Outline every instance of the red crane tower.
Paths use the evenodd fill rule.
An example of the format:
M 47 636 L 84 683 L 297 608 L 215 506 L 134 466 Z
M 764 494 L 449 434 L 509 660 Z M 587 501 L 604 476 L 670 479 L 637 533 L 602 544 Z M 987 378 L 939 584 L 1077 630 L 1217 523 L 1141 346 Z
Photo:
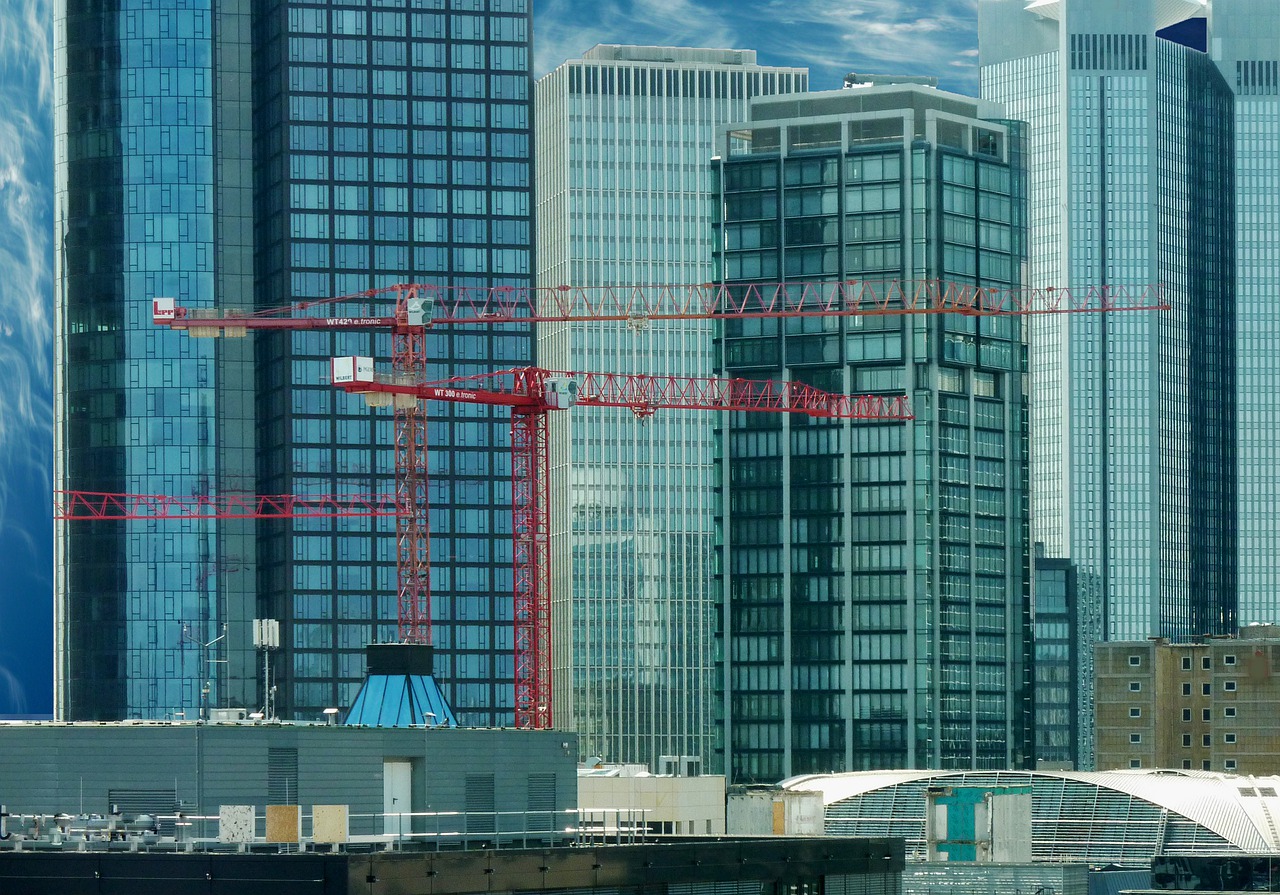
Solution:
M 621 406 L 644 418 L 663 408 L 755 412 L 795 412 L 819 418 L 910 420 L 906 397 L 846 396 L 829 394 L 802 383 L 614 374 L 560 372 L 530 367 L 422 384 L 403 384 L 396 375 L 376 376 L 371 357 L 346 357 L 333 360 L 333 384 L 351 393 L 364 394 L 375 407 L 387 405 L 380 396 L 406 396 L 414 401 L 435 400 L 511 406 L 512 410 L 512 487 L 514 558 L 515 684 L 515 726 L 542 729 L 552 727 L 550 549 L 547 420 L 549 412 L 575 406 Z
M 1085 289 L 988 287 L 937 280 L 894 280 L 718 285 L 714 284 L 531 288 L 497 287 L 453 287 L 407 284 L 255 311 L 180 307 L 170 298 L 153 299 L 153 322 L 197 336 L 245 336 L 251 330 L 391 330 L 393 368 L 408 384 L 426 381 L 425 329 L 444 324 L 497 324 L 618 320 L 642 327 L 648 320 L 925 314 L 1022 315 L 1168 309 L 1161 286 L 1093 287 Z M 426 419 L 415 399 L 395 403 L 395 450 L 399 635 L 404 642 L 430 643 L 429 577 L 429 522 L 426 483 Z

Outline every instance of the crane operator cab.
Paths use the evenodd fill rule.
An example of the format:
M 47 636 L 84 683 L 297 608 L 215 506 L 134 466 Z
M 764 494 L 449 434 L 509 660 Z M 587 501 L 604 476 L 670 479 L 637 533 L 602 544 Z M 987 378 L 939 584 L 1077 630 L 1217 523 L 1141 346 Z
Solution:
M 575 379 L 567 377 L 550 377 L 544 381 L 544 400 L 549 408 L 560 410 L 575 406 L 579 384 Z
M 430 324 L 433 313 L 435 300 L 434 296 L 413 294 L 405 301 L 406 323 L 410 326 L 426 326 Z

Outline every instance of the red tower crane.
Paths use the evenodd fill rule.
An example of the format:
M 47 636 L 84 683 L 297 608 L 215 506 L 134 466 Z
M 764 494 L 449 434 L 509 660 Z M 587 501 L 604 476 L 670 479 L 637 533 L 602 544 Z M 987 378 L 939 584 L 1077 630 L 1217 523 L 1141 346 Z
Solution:
M 547 420 L 549 412 L 575 406 L 621 406 L 644 418 L 663 408 L 755 412 L 795 412 L 819 418 L 904 420 L 912 418 L 905 397 L 847 396 L 830 394 L 801 383 L 745 380 L 563 372 L 529 367 L 423 384 L 403 384 L 396 375 L 376 376 L 371 357 L 346 357 L 333 359 L 333 384 L 351 393 L 365 394 L 374 406 L 386 406 L 381 396 L 406 396 L 414 401 L 435 400 L 511 406 L 512 410 L 512 488 L 514 559 L 515 682 L 515 726 L 544 729 L 552 726 L 550 555 Z
M 892 280 L 719 285 L 715 284 L 531 288 L 497 287 L 452 287 L 406 284 L 255 311 L 180 307 L 170 297 L 153 299 L 153 322 L 197 336 L 245 336 L 251 330 L 391 330 L 393 369 L 409 383 L 425 382 L 425 330 L 436 325 L 498 324 L 618 320 L 642 327 L 648 320 L 770 318 L 960 313 L 974 315 L 1023 315 L 1168 309 L 1161 286 L 1111 286 L 1082 289 L 990 287 L 936 280 Z M 406 642 L 430 643 L 429 574 L 429 516 L 426 485 L 426 420 L 416 400 L 395 402 L 395 446 L 399 637 Z

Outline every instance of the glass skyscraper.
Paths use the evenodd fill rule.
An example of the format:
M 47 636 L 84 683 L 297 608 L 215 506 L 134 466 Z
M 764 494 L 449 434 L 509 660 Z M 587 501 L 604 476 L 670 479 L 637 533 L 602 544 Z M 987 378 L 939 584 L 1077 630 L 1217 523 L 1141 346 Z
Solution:
M 711 575 L 715 542 L 715 414 L 669 410 L 639 421 L 626 409 L 589 408 L 551 417 L 555 723 L 577 729 L 582 754 L 658 767 L 662 756 L 694 756 L 705 769 L 712 767 L 714 606 Z M 710 158 L 715 126 L 744 118 L 751 97 L 807 90 L 807 70 L 758 66 L 754 51 L 599 45 L 540 79 L 536 88 L 538 180 L 538 286 L 708 283 L 712 275 Z M 712 325 L 707 321 L 652 321 L 639 330 L 620 323 L 539 324 L 537 352 L 540 365 L 554 369 L 709 377 L 714 369 Z
M 254 21 L 255 96 L 256 242 L 259 301 L 267 306 L 359 292 L 403 282 L 427 282 L 444 286 L 531 286 L 530 15 L 527 0 L 382 0 L 352 4 L 288 1 L 258 5 Z M 427 407 L 435 669 L 462 725 L 511 724 L 514 693 L 509 415 L 503 408 L 432 403 Z M 284 703 L 292 714 L 313 718 L 326 706 L 348 707 L 364 674 L 364 645 L 396 640 L 395 523 L 389 519 L 272 522 L 262 525 L 262 599 L 270 616 L 283 619 L 291 654 Z M 341 354 L 390 358 L 390 334 L 306 333 L 256 336 L 262 493 L 389 493 L 394 487 L 393 419 L 389 410 L 371 414 L 359 399 L 336 393 L 328 383 L 328 359 Z M 531 326 L 442 328 L 428 336 L 429 380 L 525 365 L 532 354 Z
M 213 345 L 156 328 L 150 322 L 152 297 L 169 296 L 192 308 L 210 308 L 224 295 L 241 304 L 252 300 L 251 182 L 248 60 L 226 51 L 248 37 L 249 2 L 58 2 L 56 12 L 56 208 L 57 246 L 55 474 L 58 488 L 187 496 L 254 487 L 254 435 L 250 357 L 241 345 L 218 352 Z M 173 521 L 60 523 L 55 535 L 55 710 L 64 718 L 187 717 L 225 700 L 256 700 L 255 663 L 247 625 L 255 610 L 253 525 L 243 522 Z
M 58 290 L 56 477 L 61 489 L 173 494 L 389 492 L 393 474 L 392 423 L 328 386 L 328 358 L 336 354 L 389 355 L 389 335 L 285 334 L 208 342 L 152 326 L 150 299 L 169 295 L 192 309 L 269 307 L 416 280 L 449 286 L 530 284 L 530 14 L 526 0 L 383 0 L 353 3 L 144 0 L 84 4 L 67 0 L 57 10 Z M 164 717 L 219 705 L 257 706 L 263 697 L 249 626 L 254 616 L 282 619 L 287 660 L 278 664 L 277 706 L 285 717 L 315 717 L 324 707 L 348 705 L 363 675 L 363 646 L 396 638 L 394 522 L 366 519 L 333 521 L 68 523 L 57 529 L 58 712 L 68 718 Z M 506 414 L 431 406 L 432 500 L 437 667 L 464 724 L 509 724 L 512 706 L 510 496 Z M 528 362 L 531 327 L 442 331 L 429 337 L 432 379 Z
M 835 392 L 909 394 L 914 422 L 856 423 L 764 415 L 734 415 L 723 429 L 723 526 L 719 560 L 723 708 L 722 745 L 727 771 L 735 782 L 774 781 L 798 773 L 909 767 L 1022 767 L 1030 758 L 1028 466 L 1023 319 L 1009 316 L 886 315 L 725 322 L 720 347 L 723 371 L 736 376 L 792 379 Z M 990 104 L 917 86 L 881 86 L 752 104 L 750 120 L 718 131 L 718 271 L 726 282 L 940 279 L 998 287 L 1019 285 L 1025 251 L 1025 133 Z
M 1029 122 L 1030 191 L 1029 271 L 1031 285 L 1084 288 L 1163 284 L 1171 312 L 1092 314 L 1034 320 L 1029 336 L 1032 407 L 1032 529 L 1050 557 L 1069 558 L 1076 566 L 1079 598 L 1098 607 L 1104 639 L 1178 638 L 1233 630 L 1236 601 L 1236 464 L 1233 253 L 1232 102 L 1228 86 L 1205 55 L 1156 36 L 1158 30 L 1200 10 L 1200 3 L 1141 0 L 1119 4 L 1089 0 L 981 0 L 979 14 L 983 97 L 1006 105 L 1007 115 Z M 1086 707 L 1092 703 L 1092 645 L 1081 643 L 1080 686 Z M 1087 741 L 1080 757 L 1092 761 Z
M 1214 0 L 1209 9 L 1209 54 L 1234 94 L 1235 251 L 1236 349 L 1236 430 L 1238 461 L 1238 620 L 1241 625 L 1277 621 L 1276 595 L 1280 592 L 1280 570 L 1275 560 L 1275 546 L 1280 535 L 1276 509 L 1280 501 L 1280 445 L 1275 434 L 1280 412 L 1280 366 L 1275 347 L 1280 337 L 1280 316 L 1273 301 L 1280 288 L 1280 251 L 1274 238 L 1280 223 L 1280 85 L 1280 7 L 1265 0 Z

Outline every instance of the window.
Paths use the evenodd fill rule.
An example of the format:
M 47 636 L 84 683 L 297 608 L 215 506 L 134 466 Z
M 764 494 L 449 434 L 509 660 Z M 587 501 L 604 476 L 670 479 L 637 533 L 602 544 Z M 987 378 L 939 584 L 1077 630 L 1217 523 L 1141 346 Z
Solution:
M 1183 709 L 1182 714 L 1182 720 L 1185 722 L 1189 722 L 1192 720 L 1191 709 Z
M 1142 740 L 1142 735 L 1139 733 L 1131 733 L 1129 736 L 1129 740 L 1130 744 L 1141 744 Z
M 1211 742 L 1211 734 L 1204 734 L 1202 737 L 1202 745 L 1205 747 L 1210 747 L 1212 743 Z
M 1141 682 L 1136 681 L 1132 681 L 1128 683 L 1130 692 L 1140 692 L 1142 688 Z
M 1130 768 L 1141 768 L 1142 764 L 1140 759 L 1131 759 L 1129 765 Z
M 1237 737 L 1235 733 L 1225 733 L 1223 740 L 1225 744 L 1236 744 L 1237 740 Z
M 1229 654 L 1223 657 L 1223 662 L 1224 666 L 1236 666 L 1236 656 Z
M 1237 682 L 1234 680 L 1225 680 L 1224 683 L 1224 690 L 1228 692 L 1235 692 L 1237 689 Z
M 1211 709 L 1206 708 L 1202 710 L 1202 720 L 1207 722 L 1211 720 Z
M 1191 747 L 1192 743 L 1192 739 L 1191 734 L 1184 734 L 1182 738 L 1182 745 L 1187 748 Z
M 1191 696 L 1191 683 L 1184 683 L 1182 686 L 1182 695 L 1187 697 Z
M 1191 760 L 1185 758 L 1182 763 L 1182 768 L 1187 770 L 1191 769 Z
M 1205 670 L 1212 670 L 1212 660 L 1210 656 L 1203 656 L 1202 659 L 1202 668 Z
M 1129 710 L 1129 717 L 1134 718 L 1141 718 L 1141 709 L 1138 707 L 1131 707 Z
M 1236 760 L 1232 759 L 1227 759 L 1224 763 L 1224 769 L 1227 771 L 1235 771 L 1237 768 L 1237 764 Z
M 1203 683 L 1202 686 L 1202 695 L 1206 696 L 1210 696 L 1212 691 L 1210 683 Z
M 1224 707 L 1223 713 L 1225 718 L 1235 718 L 1237 713 L 1236 707 L 1232 706 Z
M 1181 662 L 1182 670 L 1186 671 L 1190 671 L 1192 666 L 1191 657 L 1189 656 L 1183 656 Z
M 1141 655 L 1130 655 L 1128 658 L 1128 662 L 1131 667 L 1137 667 L 1141 665 Z
M 1210 761 L 1206 759 L 1202 761 L 1202 769 L 1206 771 L 1211 770 L 1211 765 Z

